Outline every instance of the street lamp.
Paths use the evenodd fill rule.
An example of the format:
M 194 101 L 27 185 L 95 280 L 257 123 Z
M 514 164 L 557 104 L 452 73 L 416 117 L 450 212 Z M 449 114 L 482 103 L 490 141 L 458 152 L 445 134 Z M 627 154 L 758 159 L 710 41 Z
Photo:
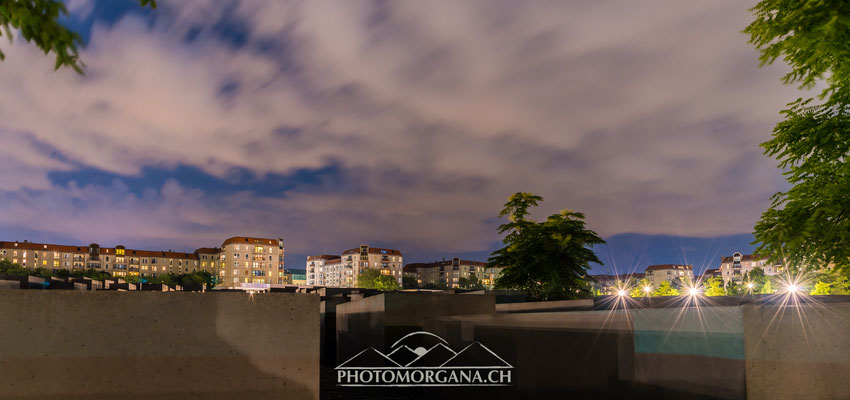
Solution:
M 625 290 L 620 289 L 620 291 L 619 289 L 617 293 L 618 295 L 618 296 L 622 297 L 626 295 L 626 294 Z

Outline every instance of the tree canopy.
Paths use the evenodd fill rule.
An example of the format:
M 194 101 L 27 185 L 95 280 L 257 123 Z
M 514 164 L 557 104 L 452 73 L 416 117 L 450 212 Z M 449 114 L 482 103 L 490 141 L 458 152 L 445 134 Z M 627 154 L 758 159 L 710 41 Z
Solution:
M 356 286 L 359 288 L 372 289 L 377 289 L 383 291 L 391 291 L 398 290 L 401 288 L 395 277 L 387 275 L 382 275 L 379 270 L 368 268 L 360 271 L 360 273 L 357 278 Z
M 817 98 L 799 98 L 782 111 L 784 119 L 774 127 L 772 138 L 762 144 L 765 154 L 778 160 L 791 187 L 787 192 L 779 192 L 772 197 L 769 209 L 762 214 L 754 232 L 759 253 L 771 256 L 773 260 L 782 260 L 793 274 L 799 265 L 813 269 L 831 265 L 844 269 L 850 267 L 850 198 L 850 164 L 847 159 L 850 154 L 850 62 L 850 3 L 839 1 L 813 1 L 763 0 L 751 9 L 756 19 L 743 31 L 750 35 L 750 42 L 760 50 L 762 65 L 772 63 L 780 57 L 792 70 L 782 78 L 785 84 L 798 84 L 802 88 L 812 88 L 816 83 L 825 86 Z
M 488 261 L 490 266 L 505 267 L 495 285 L 498 288 L 526 291 L 530 300 L 547 300 L 570 299 L 590 295 L 589 287 L 584 278 L 591 262 L 602 264 L 590 247 L 604 242 L 595 232 L 585 227 L 584 214 L 568 210 L 549 216 L 546 220 L 539 222 L 529 219 L 530 209 L 543 201 L 542 197 L 527 193 L 514 193 L 509 199 L 498 216 L 508 218 L 508 222 L 499 226 L 499 233 L 503 234 L 507 233 L 503 240 L 503 247 L 493 252 Z
M 654 296 L 678 296 L 680 293 L 678 289 L 674 288 L 672 284 L 668 281 L 663 281 L 659 286 L 652 294 Z
M 78 73 L 82 74 L 84 65 L 79 57 L 78 48 L 82 43 L 82 39 L 79 34 L 70 30 L 59 22 L 60 17 L 68 15 L 67 8 L 62 0 L 0 0 L 0 36 L 5 34 L 11 41 L 14 36 L 11 29 L 20 30 L 21 36 L 25 41 L 34 43 L 45 55 L 52 52 L 56 57 L 55 69 L 65 66 L 73 69 Z M 143 7 L 148 5 L 156 9 L 156 0 L 139 0 Z M 0 61 L 5 60 L 5 55 L 0 50 Z

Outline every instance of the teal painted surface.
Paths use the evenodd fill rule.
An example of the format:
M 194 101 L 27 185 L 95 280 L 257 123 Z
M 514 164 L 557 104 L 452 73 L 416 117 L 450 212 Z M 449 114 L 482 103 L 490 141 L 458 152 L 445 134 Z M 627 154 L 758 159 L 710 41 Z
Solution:
M 661 354 L 691 355 L 744 360 L 744 336 L 740 333 L 727 333 L 717 332 L 699 333 L 695 332 L 641 331 L 635 331 L 635 351 L 639 353 Z
M 745 359 L 743 321 L 740 307 L 703 307 L 701 308 L 654 309 L 635 310 L 632 316 L 634 323 L 634 340 L 636 352 L 650 354 L 667 354 L 705 356 L 741 360 Z

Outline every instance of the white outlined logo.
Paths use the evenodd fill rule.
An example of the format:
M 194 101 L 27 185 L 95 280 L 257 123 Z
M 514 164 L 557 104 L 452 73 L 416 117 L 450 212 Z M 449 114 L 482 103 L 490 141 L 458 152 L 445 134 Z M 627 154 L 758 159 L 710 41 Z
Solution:
M 362 386 L 408 387 L 416 386 L 429 387 L 472 386 L 512 386 L 514 367 L 481 343 L 476 341 L 458 351 L 453 350 L 444 339 L 430 332 L 418 331 L 404 336 L 392 345 L 389 352 L 385 354 L 372 347 L 367 348 L 336 367 L 337 377 L 337 385 L 353 387 Z M 413 345 L 431 341 L 432 345 Z

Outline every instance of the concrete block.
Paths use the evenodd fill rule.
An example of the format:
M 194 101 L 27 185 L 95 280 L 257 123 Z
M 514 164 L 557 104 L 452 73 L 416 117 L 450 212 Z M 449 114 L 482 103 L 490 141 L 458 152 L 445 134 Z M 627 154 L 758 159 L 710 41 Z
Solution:
M 440 293 L 402 292 L 381 294 L 342 304 L 336 305 L 337 362 L 343 361 L 370 346 L 380 349 L 386 348 L 400 338 L 409 333 L 422 330 L 426 320 L 441 316 L 491 314 L 495 313 L 495 299 L 493 295 L 453 295 Z
M 258 398 L 279 399 L 318 399 L 319 367 L 318 296 L 311 295 L 222 293 L 140 292 L 98 291 L 94 292 L 9 290 L 0 293 L 0 397 L 43 399 L 133 399 L 149 398 L 170 399 L 200 398 L 209 399 Z
M 808 304 L 798 304 L 792 299 L 782 300 L 780 295 L 777 304 L 761 306 L 743 306 L 746 358 L 746 387 L 748 399 L 850 399 L 850 304 L 828 303 L 814 303 L 808 297 Z

